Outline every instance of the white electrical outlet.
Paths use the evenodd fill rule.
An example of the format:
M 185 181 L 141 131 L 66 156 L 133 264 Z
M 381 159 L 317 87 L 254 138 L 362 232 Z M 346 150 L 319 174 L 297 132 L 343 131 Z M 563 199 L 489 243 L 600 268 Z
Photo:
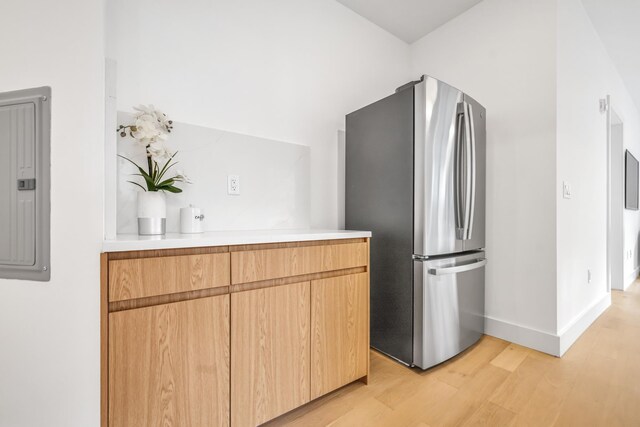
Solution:
M 572 195 L 571 185 L 569 182 L 565 181 L 563 181 L 563 197 L 566 199 L 571 199 Z
M 240 176 L 238 175 L 228 175 L 227 184 L 227 190 L 229 195 L 240 195 Z

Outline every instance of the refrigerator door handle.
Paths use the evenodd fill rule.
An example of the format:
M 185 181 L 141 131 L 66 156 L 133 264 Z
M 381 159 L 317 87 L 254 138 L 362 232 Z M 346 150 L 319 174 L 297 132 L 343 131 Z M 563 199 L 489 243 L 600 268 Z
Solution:
M 468 240 L 472 238 L 473 222 L 475 211 L 476 176 L 475 129 L 472 105 L 465 101 L 464 103 L 465 129 L 465 147 L 467 151 L 466 160 L 467 173 L 466 180 L 467 184 L 465 197 L 466 201 L 465 206 L 465 210 L 464 239 Z
M 456 139 L 454 165 L 455 208 L 456 224 L 456 237 L 460 240 L 471 240 L 475 207 L 476 166 L 475 143 L 475 126 L 474 126 L 472 105 L 464 100 L 458 106 L 458 111 L 456 119 Z
M 454 274 L 473 270 L 484 267 L 487 263 L 486 258 L 479 258 L 476 262 L 468 264 L 458 266 L 439 268 L 432 268 L 428 269 L 428 274 L 439 276 L 438 275 Z
M 465 109 L 464 104 L 462 101 L 458 106 L 456 117 L 454 156 L 454 192 L 456 235 L 457 240 L 465 240 L 465 227 L 464 220 L 466 209 L 466 205 L 463 212 L 463 195 L 465 192 L 463 185 L 464 180 L 462 175 L 465 170 L 464 163 L 464 159 L 462 147 L 463 144 L 462 137 L 464 133 L 464 115 Z

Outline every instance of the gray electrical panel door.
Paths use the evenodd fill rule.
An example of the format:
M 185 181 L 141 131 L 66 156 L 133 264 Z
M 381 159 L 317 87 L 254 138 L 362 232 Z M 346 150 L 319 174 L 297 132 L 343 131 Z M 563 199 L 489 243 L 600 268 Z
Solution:
M 0 201 L 0 233 L 3 237 L 0 241 L 0 264 L 7 265 L 35 265 L 35 189 L 20 189 L 18 183 L 24 180 L 35 180 L 35 109 L 33 103 L 24 103 L 0 107 L 0 173 Z
M 0 278 L 10 278 L 36 280 L 49 280 L 50 275 L 49 256 L 49 179 L 50 88 L 39 88 L 0 94 Z

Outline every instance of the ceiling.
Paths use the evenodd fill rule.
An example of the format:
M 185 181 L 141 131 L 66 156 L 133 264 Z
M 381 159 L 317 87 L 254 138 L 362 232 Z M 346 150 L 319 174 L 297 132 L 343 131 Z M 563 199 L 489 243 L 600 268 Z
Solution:
M 480 2 L 482 0 L 395 0 L 391 2 L 387 0 L 337 0 L 337 1 L 375 24 L 408 43 L 412 43 Z
M 636 0 L 582 0 L 589 16 L 612 60 L 624 82 L 637 107 L 640 108 L 640 26 L 638 22 L 640 18 L 640 1 Z

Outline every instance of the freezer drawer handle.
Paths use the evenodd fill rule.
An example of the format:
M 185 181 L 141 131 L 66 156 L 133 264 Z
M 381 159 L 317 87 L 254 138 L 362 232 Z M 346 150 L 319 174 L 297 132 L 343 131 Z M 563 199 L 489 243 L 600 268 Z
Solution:
M 441 268 L 434 268 L 428 269 L 428 273 L 432 275 L 442 275 L 459 273 L 469 271 L 483 267 L 487 264 L 487 260 L 483 258 L 482 259 L 478 259 L 478 261 L 473 263 L 458 266 Z

